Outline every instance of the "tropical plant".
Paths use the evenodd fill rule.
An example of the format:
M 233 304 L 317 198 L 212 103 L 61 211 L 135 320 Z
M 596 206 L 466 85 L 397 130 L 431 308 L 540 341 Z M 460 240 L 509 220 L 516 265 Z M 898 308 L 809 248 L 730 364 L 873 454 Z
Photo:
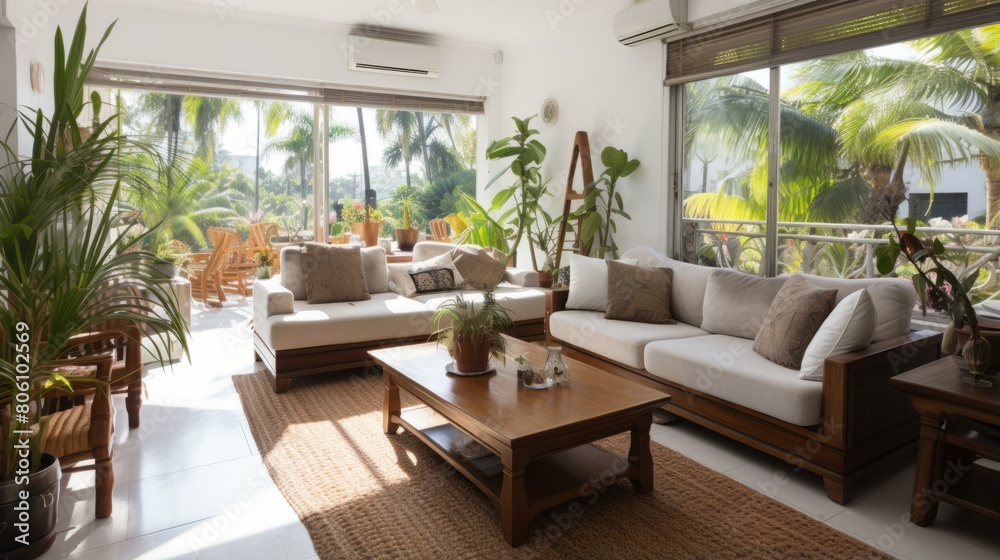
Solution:
M 468 226 L 453 240 L 459 244 L 471 244 L 483 247 L 493 247 L 506 254 L 510 254 L 509 245 L 510 231 L 491 216 L 489 211 L 481 205 L 472 196 L 462 193 L 459 205 L 462 219 Z
M 422 188 L 416 196 L 425 213 L 426 219 L 436 219 L 455 213 L 459 210 L 459 204 L 462 193 L 474 197 L 476 193 L 476 170 L 463 170 L 445 177 L 440 178 Z
M 214 164 L 220 141 L 230 123 L 236 123 L 241 121 L 243 116 L 239 99 L 232 98 L 214 97 L 186 96 L 183 101 L 183 111 L 186 119 L 192 130 L 195 144 L 195 154 L 210 166 Z
M 256 258 L 258 267 L 270 267 L 274 264 L 273 257 L 272 253 L 270 248 L 265 247 L 258 251 Z
M 188 256 L 191 252 L 191 247 L 179 240 L 174 239 L 163 244 L 156 253 L 156 256 L 165 261 L 179 266 L 184 264 Z
M 630 176 L 641 164 L 637 159 L 630 160 L 627 153 L 623 150 L 608 146 L 601 153 L 602 162 L 606 168 L 597 180 L 585 187 L 590 190 L 581 206 L 572 216 L 582 220 L 580 240 L 582 247 L 597 251 L 599 257 L 604 258 L 605 254 L 610 252 L 613 258 L 618 259 L 618 248 L 612 235 L 617 232 L 617 225 L 614 218 L 615 214 L 631 221 L 631 216 L 625 212 L 623 198 L 617 190 L 618 179 Z
M 303 200 L 308 196 L 308 176 L 307 172 L 311 167 L 314 156 L 314 124 L 312 116 L 303 112 L 295 114 L 288 118 L 292 123 L 292 127 L 286 136 L 269 142 L 262 153 L 266 156 L 276 153 L 287 155 L 286 166 L 298 167 L 300 182 L 300 194 Z M 353 138 L 357 133 L 352 127 L 335 123 L 330 125 L 329 136 L 330 140 Z
M 89 135 L 82 132 L 77 122 L 85 106 L 83 89 L 99 50 L 114 27 L 112 23 L 95 49 L 85 52 L 87 10 L 85 6 L 67 51 L 61 28 L 56 29 L 53 95 L 53 110 L 47 117 L 41 109 L 19 111 L 19 117 L 32 141 L 31 157 L 20 157 L 12 145 L 0 142 L 8 163 L 0 173 L 0 260 L 5 271 L 0 277 L 0 335 L 10 343 L 0 347 L 0 401 L 15 402 L 15 395 L 24 394 L 28 399 L 19 398 L 4 439 L 1 479 L 10 481 L 18 467 L 18 442 L 28 433 L 32 473 L 37 469 L 48 428 L 42 418 L 42 399 L 54 389 L 72 390 L 71 385 L 85 380 L 60 374 L 58 368 L 73 345 L 72 338 L 101 324 L 123 322 L 142 330 L 149 327 L 173 336 L 187 350 L 186 325 L 163 275 L 152 267 L 159 259 L 152 253 L 136 249 L 139 242 L 119 205 L 125 184 L 152 194 L 152 186 L 122 161 L 125 155 L 150 154 L 152 149 L 121 134 L 117 128 L 118 114 L 91 123 Z M 111 296 L 124 285 L 136 293 L 125 302 Z M 97 116 L 104 102 L 95 91 L 88 102 Z M 163 349 L 152 339 L 154 355 L 164 362 Z
M 282 102 L 258 100 L 253 101 L 256 114 L 255 155 L 254 211 L 260 210 L 260 193 L 261 173 L 260 171 L 262 122 L 264 134 L 269 138 L 273 137 L 278 131 L 280 127 L 292 114 L 292 109 L 289 104 Z
M 383 110 L 376 110 L 376 130 L 381 137 L 390 141 L 383 153 L 383 161 L 387 167 L 391 166 L 395 167 L 402 163 L 405 171 L 407 187 L 412 187 L 411 171 L 410 171 L 412 160 L 420 156 L 421 151 L 413 145 L 419 142 L 415 113 L 405 111 Z
M 440 304 L 432 316 L 432 324 L 435 330 L 431 338 L 447 348 L 454 357 L 456 344 L 465 339 L 472 341 L 489 341 L 492 356 L 498 358 L 502 357 L 505 350 L 505 340 L 502 335 L 514 326 L 507 309 L 497 301 L 494 290 L 484 285 L 483 294 L 483 301 L 478 307 L 471 301 L 459 295 Z
M 536 220 L 535 225 L 531 234 L 534 247 L 540 251 L 545 255 L 545 259 L 539 271 L 552 273 L 554 271 L 556 262 L 561 249 L 558 244 L 559 230 L 563 219 L 561 215 L 553 217 L 546 211 L 539 209 L 539 216 Z
M 530 235 L 542 197 L 548 194 L 546 183 L 542 177 L 541 166 L 546 154 L 546 149 L 534 136 L 540 134 L 538 130 L 530 128 L 530 122 L 536 115 L 523 119 L 512 117 L 517 129 L 516 135 L 495 141 L 487 148 L 486 157 L 491 160 L 501 160 L 507 158 L 513 158 L 507 167 L 495 175 L 487 185 L 487 189 L 510 170 L 515 178 L 514 183 L 500 191 L 492 200 L 491 210 L 503 212 L 497 222 L 509 222 L 511 226 L 510 249 L 506 256 L 509 260 L 515 255 L 522 239 L 527 235 L 533 268 L 538 270 L 534 248 Z M 510 200 L 514 203 L 504 210 Z

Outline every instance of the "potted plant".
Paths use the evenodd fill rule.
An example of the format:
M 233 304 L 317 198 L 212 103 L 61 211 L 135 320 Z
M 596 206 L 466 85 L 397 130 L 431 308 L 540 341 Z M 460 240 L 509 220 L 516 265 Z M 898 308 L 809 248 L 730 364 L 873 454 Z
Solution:
M 433 314 L 432 321 L 435 331 L 432 335 L 432 339 L 445 346 L 454 360 L 456 369 L 460 372 L 469 374 L 486 372 L 489 368 L 489 357 L 501 357 L 505 349 L 505 339 L 500 335 L 514 327 L 508 311 L 496 299 L 494 291 L 484 286 L 482 304 L 478 306 L 460 295 L 441 304 Z
M 261 279 L 267 279 L 272 277 L 272 268 L 274 263 L 272 254 L 270 249 L 266 247 L 257 252 L 257 263 L 256 278 Z
M 134 224 L 123 210 L 123 188 L 144 189 L 148 183 L 131 173 L 123 158 L 136 153 L 152 153 L 152 149 L 118 132 L 118 114 L 92 122 L 91 135 L 80 134 L 77 123 L 84 107 L 91 103 L 94 115 L 101 114 L 102 98 L 95 91 L 87 102 L 83 96 L 86 79 L 100 48 L 85 52 L 86 7 L 68 48 L 64 48 L 62 31 L 57 27 L 54 74 L 60 77 L 53 89 L 55 110 L 51 113 L 22 110 L 19 115 L 33 146 L 30 156 L 20 156 L 13 145 L 0 141 L 7 164 L 0 176 L 0 264 L 5 271 L 0 277 L 0 326 L 7 343 L 0 345 L 0 400 L 9 415 L 0 446 L 0 557 L 32 558 L 44 553 L 54 540 L 60 473 L 59 460 L 44 452 L 48 426 L 42 413 L 45 396 L 54 389 L 72 390 L 71 384 L 86 380 L 60 374 L 58 368 L 72 349 L 72 338 L 110 322 L 127 323 L 141 330 L 149 327 L 173 334 L 186 350 L 186 327 L 174 296 L 152 265 L 158 258 L 153 253 L 139 249 L 144 236 L 135 236 Z M 108 297 L 117 287 L 123 281 L 145 293 L 126 304 Z M 29 532 L 22 531 L 24 502 L 30 510 Z
M 540 208 L 531 233 L 532 244 L 546 256 L 540 271 L 538 270 L 540 287 L 550 288 L 554 282 L 555 263 L 561 250 L 558 244 L 559 227 L 562 221 L 562 216 L 553 217 Z
M 624 211 L 623 198 L 617 190 L 619 180 L 632 174 L 641 165 L 638 160 L 628 158 L 628 154 L 623 150 L 609 146 L 602 151 L 601 159 L 606 168 L 597 180 L 586 186 L 587 195 L 582 206 L 571 215 L 574 219 L 581 219 L 580 243 L 590 251 L 596 251 L 598 256 L 602 258 L 609 253 L 613 259 L 618 259 L 618 249 L 612 234 L 618 230 L 614 217 L 618 215 L 631 221 L 630 215 Z
M 159 271 L 167 277 L 172 278 L 177 276 L 178 270 L 186 261 L 191 251 L 191 247 L 179 240 L 175 239 L 160 246 L 155 255 L 161 260 L 153 263 L 153 268 Z
M 981 378 L 988 372 L 992 359 L 990 345 L 980 328 L 980 323 L 973 305 L 968 295 L 978 276 L 978 267 L 967 270 L 962 281 L 943 261 L 946 250 L 944 245 L 937 237 L 923 242 L 915 235 L 916 223 L 912 218 L 906 221 L 906 231 L 900 231 L 895 214 L 898 206 L 892 205 L 888 217 L 896 234 L 896 238 L 890 237 L 888 245 L 881 245 L 876 251 L 877 267 L 881 275 L 891 274 L 895 269 L 897 258 L 901 255 L 915 268 L 916 274 L 912 280 L 922 308 L 927 309 L 929 293 L 947 309 L 957 330 L 967 328 L 969 332 L 964 343 L 959 345 L 961 357 L 958 361 L 960 368 L 968 370 L 972 375 L 962 380 L 977 387 L 992 387 L 993 383 Z
M 410 197 L 400 199 L 402 210 L 402 228 L 395 228 L 395 233 L 398 247 L 400 251 L 408 252 L 412 251 L 419 238 L 419 229 L 415 227 L 412 220 L 412 213 L 414 209 L 414 203 Z

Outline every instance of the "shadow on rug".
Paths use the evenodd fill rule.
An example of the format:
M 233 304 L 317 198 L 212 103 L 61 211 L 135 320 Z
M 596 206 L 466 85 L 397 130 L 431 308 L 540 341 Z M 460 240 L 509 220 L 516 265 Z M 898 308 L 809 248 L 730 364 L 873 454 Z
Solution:
M 274 395 L 267 371 L 233 377 L 261 455 L 276 484 L 307 527 L 320 558 L 537 558 L 541 559 L 664 558 L 887 558 L 877 550 L 662 446 L 651 445 L 655 466 L 654 491 L 647 495 L 636 495 L 627 480 L 545 512 L 532 521 L 530 542 L 514 550 L 503 541 L 498 512 L 487 497 L 419 440 L 403 431 L 391 437 L 382 433 L 382 376 L 371 373 L 335 374 L 297 379 L 286 394 Z M 601 448 L 627 455 L 627 434 L 600 441 Z

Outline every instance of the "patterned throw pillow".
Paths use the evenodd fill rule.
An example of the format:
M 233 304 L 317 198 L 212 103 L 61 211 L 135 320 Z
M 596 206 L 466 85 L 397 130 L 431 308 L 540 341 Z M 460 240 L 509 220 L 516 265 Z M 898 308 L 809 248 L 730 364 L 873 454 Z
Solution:
M 306 243 L 302 260 L 307 300 L 309 304 L 369 300 L 371 297 L 368 290 L 360 247 L 329 245 L 314 243 Z
M 608 298 L 605 319 L 661 324 L 676 324 L 670 313 L 670 295 L 673 270 L 666 268 L 646 268 L 614 261 L 607 261 L 608 277 Z
M 493 289 L 502 281 L 506 268 L 505 263 L 498 260 L 483 248 L 472 246 L 459 246 L 452 251 L 452 259 L 456 268 L 464 280 L 463 288 L 482 290 L 486 287 Z
M 814 337 L 836 305 L 837 289 L 823 289 L 799 276 L 791 276 L 778 292 L 768 312 L 754 341 L 753 350 L 770 361 L 791 369 L 799 370 L 806 350 Z
M 439 268 L 420 271 L 418 272 L 410 271 L 409 274 L 415 287 L 416 292 L 421 294 L 434 292 L 455 290 L 456 286 L 454 274 L 452 270 L 448 268 Z

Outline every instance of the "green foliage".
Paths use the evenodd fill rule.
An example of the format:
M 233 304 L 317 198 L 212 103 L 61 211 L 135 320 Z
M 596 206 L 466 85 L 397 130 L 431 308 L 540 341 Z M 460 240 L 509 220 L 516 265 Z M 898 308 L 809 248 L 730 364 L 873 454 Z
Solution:
M 617 190 L 618 180 L 629 176 L 639 168 L 640 162 L 635 159 L 630 159 L 624 150 L 608 146 L 602 151 L 601 159 L 606 168 L 597 180 L 586 187 L 589 191 L 582 206 L 573 214 L 573 218 L 582 220 L 581 230 L 579 239 L 582 247 L 596 251 L 601 259 L 610 251 L 613 258 L 618 258 L 618 248 L 612 235 L 618 231 L 614 216 L 620 216 L 631 221 L 631 217 L 624 209 L 623 197 Z
M 455 242 L 459 244 L 471 244 L 486 247 L 493 247 L 506 254 L 510 254 L 509 243 L 511 232 L 491 216 L 489 211 L 481 205 L 471 196 L 463 193 L 459 206 L 463 217 L 469 223 L 469 227 L 456 238 Z
M 495 291 L 484 285 L 483 294 L 483 301 L 478 307 L 472 302 L 459 295 L 440 304 L 432 316 L 432 323 L 435 331 L 430 337 L 452 351 L 457 337 L 463 335 L 479 340 L 486 340 L 490 342 L 493 355 L 498 358 L 502 356 L 505 350 L 505 339 L 500 335 L 514 328 L 508 310 L 496 300 Z
M 415 197 L 423 210 L 424 217 L 427 221 L 444 217 L 458 212 L 462 195 L 476 196 L 476 170 L 463 170 L 443 178 L 438 179 L 422 188 Z
M 67 378 L 56 370 L 75 345 L 71 338 L 110 322 L 121 322 L 141 330 L 149 328 L 174 336 L 186 350 L 188 331 L 164 276 L 151 265 L 165 261 L 138 247 L 139 239 L 120 205 L 125 184 L 152 194 L 143 174 L 135 174 L 123 157 L 154 153 L 151 148 L 117 132 L 117 115 L 93 122 L 90 134 L 82 134 L 76 121 L 89 102 L 97 115 L 104 101 L 96 93 L 85 103 L 82 90 L 98 51 L 112 28 L 107 30 L 97 48 L 85 53 L 87 11 L 85 7 L 67 51 L 61 28 L 56 29 L 53 81 L 53 113 L 47 117 L 42 110 L 18 112 L 20 119 L 33 143 L 31 157 L 19 157 L 14 146 L 0 141 L 7 164 L 0 175 L 0 263 L 6 272 L 0 276 L 0 333 L 8 343 L 0 345 L 0 401 L 12 402 L 16 393 L 26 392 L 30 409 L 11 418 L 9 432 L 4 434 L 0 479 L 9 482 L 17 466 L 18 454 L 14 447 L 32 425 L 41 427 L 29 440 L 32 470 L 37 469 L 48 428 L 42 420 L 42 399 L 54 389 L 72 390 L 72 384 L 88 382 L 82 377 Z M 116 294 L 126 285 L 135 293 L 126 298 Z M 152 348 L 156 357 L 165 362 L 161 347 Z

